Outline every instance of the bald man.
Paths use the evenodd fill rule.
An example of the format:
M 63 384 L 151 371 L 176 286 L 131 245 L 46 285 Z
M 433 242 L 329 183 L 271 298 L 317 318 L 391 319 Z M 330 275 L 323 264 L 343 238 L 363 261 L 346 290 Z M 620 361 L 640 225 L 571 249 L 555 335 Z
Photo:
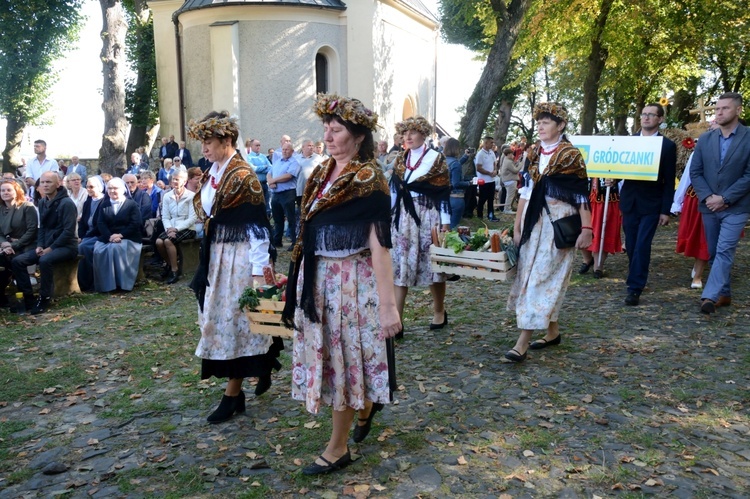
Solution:
M 126 185 L 126 196 L 135 201 L 140 210 L 143 223 L 147 220 L 156 217 L 152 207 L 152 200 L 148 193 L 138 187 L 139 181 L 135 175 L 131 174 L 124 174 L 122 179 Z
M 19 290 L 23 293 L 25 307 L 32 314 L 38 314 L 46 311 L 50 304 L 53 291 L 53 265 L 59 262 L 76 259 L 78 254 L 77 221 L 77 208 L 67 191 L 61 184 L 60 179 L 56 172 L 46 172 L 41 175 L 39 183 L 39 190 L 42 195 L 39 205 L 40 226 L 38 232 L 36 249 L 20 254 L 12 260 L 11 268 Z M 27 266 L 39 264 L 41 274 L 39 296 L 35 298 L 28 273 Z

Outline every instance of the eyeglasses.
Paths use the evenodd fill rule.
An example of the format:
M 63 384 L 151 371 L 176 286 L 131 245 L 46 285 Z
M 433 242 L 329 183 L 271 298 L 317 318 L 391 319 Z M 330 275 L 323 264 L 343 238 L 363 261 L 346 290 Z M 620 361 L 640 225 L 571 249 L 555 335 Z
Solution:
M 642 119 L 647 118 L 655 118 L 659 116 L 658 114 L 650 113 L 643 113 L 639 115 Z

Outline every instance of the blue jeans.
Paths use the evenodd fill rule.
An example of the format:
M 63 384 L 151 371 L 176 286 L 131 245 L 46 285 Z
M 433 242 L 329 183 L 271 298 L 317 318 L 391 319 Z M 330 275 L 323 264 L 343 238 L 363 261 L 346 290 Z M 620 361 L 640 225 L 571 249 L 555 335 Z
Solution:
M 626 283 L 629 293 L 640 295 L 647 283 L 650 261 L 652 243 L 660 217 L 659 213 L 644 215 L 623 213 L 622 225 L 625 234 L 627 254 L 629 261 L 629 270 Z
M 735 213 L 719 212 L 717 213 L 701 213 L 703 220 L 704 229 L 711 262 L 711 267 L 707 281 L 702 294 L 702 299 L 707 299 L 716 302 L 720 296 L 731 297 L 730 278 L 735 253 L 742 231 L 748 220 L 749 213 Z
M 452 194 L 450 198 L 451 216 L 450 229 L 452 230 L 457 227 L 464 213 L 465 203 L 463 196 L 459 198 L 455 197 L 454 198 Z

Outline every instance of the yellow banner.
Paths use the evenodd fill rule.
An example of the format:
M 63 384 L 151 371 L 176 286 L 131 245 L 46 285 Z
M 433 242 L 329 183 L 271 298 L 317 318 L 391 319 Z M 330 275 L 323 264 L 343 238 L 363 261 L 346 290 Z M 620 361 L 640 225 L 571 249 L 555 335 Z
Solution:
M 588 177 L 656 181 L 658 177 L 659 163 L 663 136 L 571 136 L 570 140 L 581 152 L 586 165 Z

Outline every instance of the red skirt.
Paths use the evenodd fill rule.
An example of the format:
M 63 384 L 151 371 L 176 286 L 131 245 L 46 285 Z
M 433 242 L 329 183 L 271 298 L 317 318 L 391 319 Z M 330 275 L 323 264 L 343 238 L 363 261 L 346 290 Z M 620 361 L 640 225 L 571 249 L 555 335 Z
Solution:
M 679 223 L 677 238 L 676 252 L 684 254 L 685 256 L 707 261 L 710 257 L 707 245 L 702 221 L 702 217 L 698 210 L 698 199 L 691 187 L 686 194 L 683 201 L 682 212 Z
M 603 252 L 609 254 L 622 253 L 621 227 L 622 223 L 622 215 L 619 208 L 619 201 L 610 201 L 607 208 L 607 222 L 605 230 Z M 591 252 L 598 254 L 600 247 L 601 233 L 604 211 L 604 201 L 591 200 L 591 204 L 593 235 L 593 239 L 592 244 L 586 249 Z

